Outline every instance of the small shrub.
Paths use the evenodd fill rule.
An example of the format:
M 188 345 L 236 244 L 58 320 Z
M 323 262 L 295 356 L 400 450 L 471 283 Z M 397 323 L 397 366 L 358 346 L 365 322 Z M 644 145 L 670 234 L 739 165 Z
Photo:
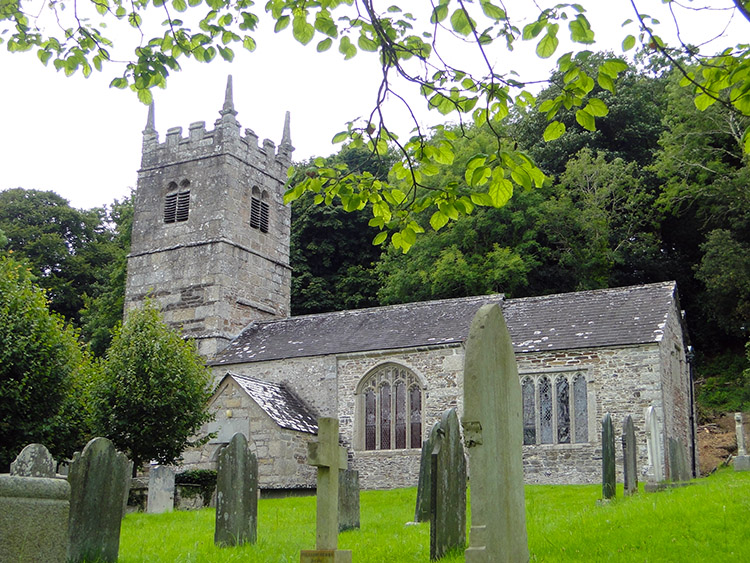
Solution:
M 200 487 L 200 492 L 204 506 L 209 506 L 212 496 L 216 486 L 217 476 L 216 470 L 200 469 L 189 470 L 179 473 L 175 477 L 175 483 L 179 485 L 196 485 Z

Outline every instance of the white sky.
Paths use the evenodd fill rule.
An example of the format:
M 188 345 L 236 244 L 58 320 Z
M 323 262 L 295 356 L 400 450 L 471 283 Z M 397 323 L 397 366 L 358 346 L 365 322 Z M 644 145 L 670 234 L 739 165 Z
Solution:
M 140 160 L 141 138 L 148 110 L 130 90 L 109 89 L 108 84 L 118 71 L 115 67 L 85 79 L 79 74 L 69 78 L 41 64 L 34 53 L 7 54 L 4 43 L 0 48 L 1 85 L 0 90 L 0 190 L 17 187 L 55 191 L 70 201 L 74 207 L 89 208 L 110 203 L 135 187 Z M 233 74 L 235 108 L 243 128 L 252 128 L 260 138 L 280 142 L 285 111 L 291 111 L 294 160 L 329 155 L 338 149 L 329 142 L 335 133 L 344 129 L 346 121 L 369 114 L 373 106 L 380 73 L 375 56 L 361 52 L 348 62 L 333 48 L 323 55 L 315 52 L 316 37 L 306 48 L 296 43 L 286 29 L 282 34 L 261 33 L 257 50 L 251 54 L 236 46 L 236 58 L 232 64 L 217 60 L 207 65 L 185 59 L 182 71 L 171 74 L 166 90 L 155 90 L 156 126 L 162 142 L 169 127 L 182 126 L 185 135 L 190 122 L 204 121 L 210 130 L 222 105 L 227 74 Z M 630 16 L 628 0 L 594 0 L 588 14 L 598 38 L 593 50 L 610 48 L 617 52 L 625 34 L 619 24 Z M 492 53 L 501 68 L 524 70 L 523 79 L 546 79 L 552 62 L 539 62 L 528 48 L 518 48 L 510 55 L 494 46 Z M 727 18 L 712 12 L 697 12 L 693 21 L 702 38 L 721 31 Z M 653 15 L 662 8 L 660 0 L 640 0 L 639 7 Z M 451 119 L 423 110 L 419 119 L 434 124 Z M 747 22 L 736 22 L 735 42 L 746 40 Z M 520 2 L 528 4 L 527 0 L 509 0 L 504 3 L 509 10 Z M 731 44 L 731 40 L 706 49 L 707 53 Z M 407 122 L 404 113 L 395 113 L 395 122 Z M 425 102 L 413 97 L 414 106 L 422 110 Z M 567 51 L 561 44 L 559 55 Z M 560 29 L 560 39 L 567 30 Z

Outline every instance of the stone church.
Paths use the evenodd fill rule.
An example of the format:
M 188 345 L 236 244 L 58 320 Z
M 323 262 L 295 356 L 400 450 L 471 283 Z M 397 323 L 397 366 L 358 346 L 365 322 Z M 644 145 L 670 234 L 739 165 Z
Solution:
M 443 410 L 455 406 L 461 415 L 464 345 L 471 319 L 482 304 L 497 303 L 502 307 L 513 341 L 522 391 L 524 467 L 527 483 L 592 483 L 601 480 L 600 419 L 608 412 L 619 427 L 627 414 L 633 416 L 639 440 L 639 466 L 644 473 L 650 464 L 659 464 L 667 477 L 671 469 L 663 453 L 670 437 L 682 441 L 694 473 L 697 466 L 696 427 L 690 349 L 674 282 L 515 299 L 489 295 L 293 317 L 289 316 L 291 271 L 289 263 L 290 208 L 283 204 L 284 185 L 293 150 L 287 113 L 280 144 L 263 139 L 237 122 L 230 76 L 222 109 L 211 131 L 201 122 L 191 124 L 186 135 L 181 127 L 169 128 L 163 141 L 158 138 L 152 105 L 143 135 L 142 163 L 138 179 L 125 309 L 135 307 L 149 296 L 160 304 L 165 320 L 194 339 L 215 375 L 217 386 L 210 403 L 216 419 L 201 430 L 216 435 L 204 448 L 184 452 L 185 466 L 215 468 L 217 453 L 235 432 L 244 432 L 258 457 L 261 489 L 294 489 L 314 487 L 315 473 L 306 463 L 307 443 L 316 437 L 318 416 L 338 417 L 342 444 L 349 450 L 349 467 L 359 470 L 363 488 L 416 486 L 421 444 Z M 662 429 L 657 439 L 663 454 L 649 460 L 645 435 L 645 410 L 654 406 Z

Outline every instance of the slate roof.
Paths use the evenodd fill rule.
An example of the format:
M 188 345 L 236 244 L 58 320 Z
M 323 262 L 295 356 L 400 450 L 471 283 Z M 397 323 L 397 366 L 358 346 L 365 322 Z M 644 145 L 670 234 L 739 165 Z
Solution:
M 226 376 L 232 378 L 260 407 L 275 422 L 281 427 L 302 432 L 317 434 L 318 429 L 316 417 L 306 408 L 302 402 L 283 385 L 271 383 L 247 376 L 229 372 Z
M 504 300 L 501 294 L 415 303 L 384 307 L 291 317 L 285 319 L 252 323 L 212 361 L 210 365 L 227 365 L 289 358 L 462 343 L 466 339 L 471 321 L 478 308 L 487 303 L 501 303 L 516 353 L 650 343 L 661 341 L 666 321 L 676 299 L 676 283 L 671 281 L 644 285 Z

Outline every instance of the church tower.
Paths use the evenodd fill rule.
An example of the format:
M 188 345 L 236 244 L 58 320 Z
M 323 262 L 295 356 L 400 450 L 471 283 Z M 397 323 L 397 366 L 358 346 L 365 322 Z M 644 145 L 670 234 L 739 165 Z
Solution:
M 160 306 L 166 322 L 183 330 L 183 334 L 195 339 L 200 353 L 208 359 L 216 354 L 251 321 L 289 316 L 291 269 L 289 265 L 291 209 L 283 204 L 284 185 L 292 153 L 288 112 L 279 148 L 267 138 L 259 147 L 257 134 L 247 128 L 242 135 L 233 102 L 232 79 L 229 75 L 223 107 L 212 131 L 206 131 L 205 122 L 191 123 L 188 135 L 183 137 L 181 127 L 170 128 L 161 144 L 155 126 L 153 103 L 143 135 L 142 162 L 134 198 L 134 217 L 126 287 L 125 310 L 129 310 L 150 297 Z

